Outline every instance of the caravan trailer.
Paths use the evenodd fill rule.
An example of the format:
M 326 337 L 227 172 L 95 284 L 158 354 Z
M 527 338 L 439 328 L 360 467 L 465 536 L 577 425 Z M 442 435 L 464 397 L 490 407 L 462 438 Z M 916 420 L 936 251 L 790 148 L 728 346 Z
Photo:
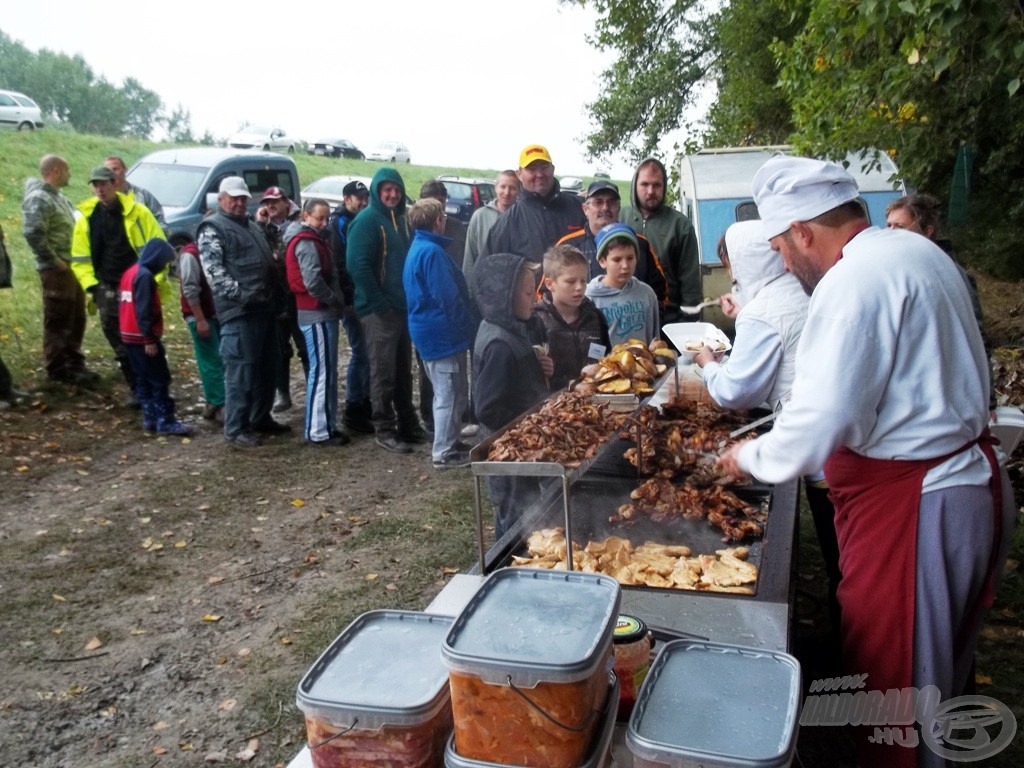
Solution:
M 697 237 L 703 280 L 703 294 L 707 297 L 717 297 L 729 291 L 730 282 L 715 250 L 719 239 L 733 222 L 759 218 L 751 190 L 753 176 L 763 163 L 775 154 L 792 152 L 789 146 L 765 146 L 761 147 L 707 149 L 680 157 L 678 199 L 680 208 L 692 221 Z M 862 153 L 851 153 L 847 155 L 848 169 L 856 180 L 871 223 L 884 227 L 886 206 L 894 199 L 907 193 L 902 182 L 892 182 L 898 170 L 890 157 L 879 149 Z M 730 331 L 734 323 L 717 309 L 705 310 L 704 319 Z M 868 169 L 877 160 L 877 167 Z

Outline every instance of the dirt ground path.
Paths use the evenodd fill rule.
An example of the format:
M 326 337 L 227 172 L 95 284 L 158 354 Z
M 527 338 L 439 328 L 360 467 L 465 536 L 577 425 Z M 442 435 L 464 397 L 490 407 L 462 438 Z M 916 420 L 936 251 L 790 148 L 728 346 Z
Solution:
M 286 761 L 302 746 L 303 724 L 293 702 L 296 683 L 321 650 L 357 614 L 377 607 L 423 608 L 451 572 L 473 563 L 475 524 L 472 520 L 469 470 L 433 471 L 426 446 L 410 457 L 386 453 L 364 436 L 343 449 L 308 448 L 297 435 L 302 412 L 287 415 L 297 432 L 249 453 L 228 449 L 215 427 L 205 426 L 190 440 L 144 436 L 134 415 L 100 394 L 82 392 L 71 398 L 43 394 L 32 408 L 0 413 L 0 596 L 3 632 L 0 647 L 0 764 L 19 767 L 200 765 L 207 761 L 272 767 Z

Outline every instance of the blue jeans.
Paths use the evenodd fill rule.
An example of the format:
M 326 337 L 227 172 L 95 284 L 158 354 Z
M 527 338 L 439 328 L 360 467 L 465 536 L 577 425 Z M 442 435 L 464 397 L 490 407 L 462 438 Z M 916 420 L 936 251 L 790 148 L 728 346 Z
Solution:
M 337 416 L 338 394 L 337 390 L 338 328 L 337 319 L 320 323 L 299 325 L 304 337 L 309 367 L 306 392 L 305 439 L 314 442 L 327 441 L 337 430 Z
M 269 421 L 274 397 L 274 383 L 278 350 L 278 340 L 275 316 L 271 313 L 258 313 L 239 316 L 221 324 L 221 352 L 225 381 L 225 410 L 224 433 L 229 439 Z
M 370 361 L 365 336 L 360 322 L 357 316 L 351 314 L 342 316 L 341 321 L 345 331 L 350 349 L 350 360 L 347 371 L 346 382 L 346 403 L 358 404 L 370 400 Z
M 455 445 L 460 435 L 462 414 L 468 404 L 468 381 L 466 377 L 466 355 L 464 350 L 453 355 L 433 360 L 424 360 L 423 365 L 433 387 L 433 398 L 432 409 L 434 429 L 434 438 L 431 458 L 435 461 L 442 461 L 455 451 Z

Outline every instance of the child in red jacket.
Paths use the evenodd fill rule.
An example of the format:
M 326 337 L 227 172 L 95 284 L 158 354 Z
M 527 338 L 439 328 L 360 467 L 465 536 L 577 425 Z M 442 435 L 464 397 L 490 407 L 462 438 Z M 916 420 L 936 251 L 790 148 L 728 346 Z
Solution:
M 170 435 L 187 435 L 191 433 L 191 427 L 178 421 L 175 415 L 175 404 L 169 393 L 171 379 L 164 348 L 160 340 L 163 331 L 161 303 L 156 285 L 155 275 L 165 269 L 174 256 L 174 249 L 165 240 L 154 238 L 146 243 L 137 263 L 124 272 L 120 282 L 119 299 L 119 317 L 122 340 L 136 378 L 135 394 L 141 405 L 144 430 Z

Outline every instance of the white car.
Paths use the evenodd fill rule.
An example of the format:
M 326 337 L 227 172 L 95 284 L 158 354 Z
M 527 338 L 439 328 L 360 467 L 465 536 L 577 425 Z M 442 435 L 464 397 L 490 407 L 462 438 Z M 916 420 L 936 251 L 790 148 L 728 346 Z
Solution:
M 411 163 L 411 156 L 409 150 L 404 144 L 394 141 L 385 141 L 380 143 L 366 154 L 366 159 L 372 161 L 379 161 L 395 163 Z
M 0 90 L 0 128 L 11 128 L 21 131 L 43 128 L 41 108 L 29 97 L 16 91 Z
M 294 153 L 298 140 L 288 136 L 281 128 L 269 128 L 258 126 L 246 126 L 228 140 L 228 146 L 237 149 L 254 149 L 266 151 L 276 150 Z
M 322 198 L 330 204 L 332 211 L 344 201 L 343 189 L 350 181 L 362 181 L 368 190 L 372 181 L 370 177 L 343 175 L 329 175 L 316 180 L 301 190 L 301 199 Z

